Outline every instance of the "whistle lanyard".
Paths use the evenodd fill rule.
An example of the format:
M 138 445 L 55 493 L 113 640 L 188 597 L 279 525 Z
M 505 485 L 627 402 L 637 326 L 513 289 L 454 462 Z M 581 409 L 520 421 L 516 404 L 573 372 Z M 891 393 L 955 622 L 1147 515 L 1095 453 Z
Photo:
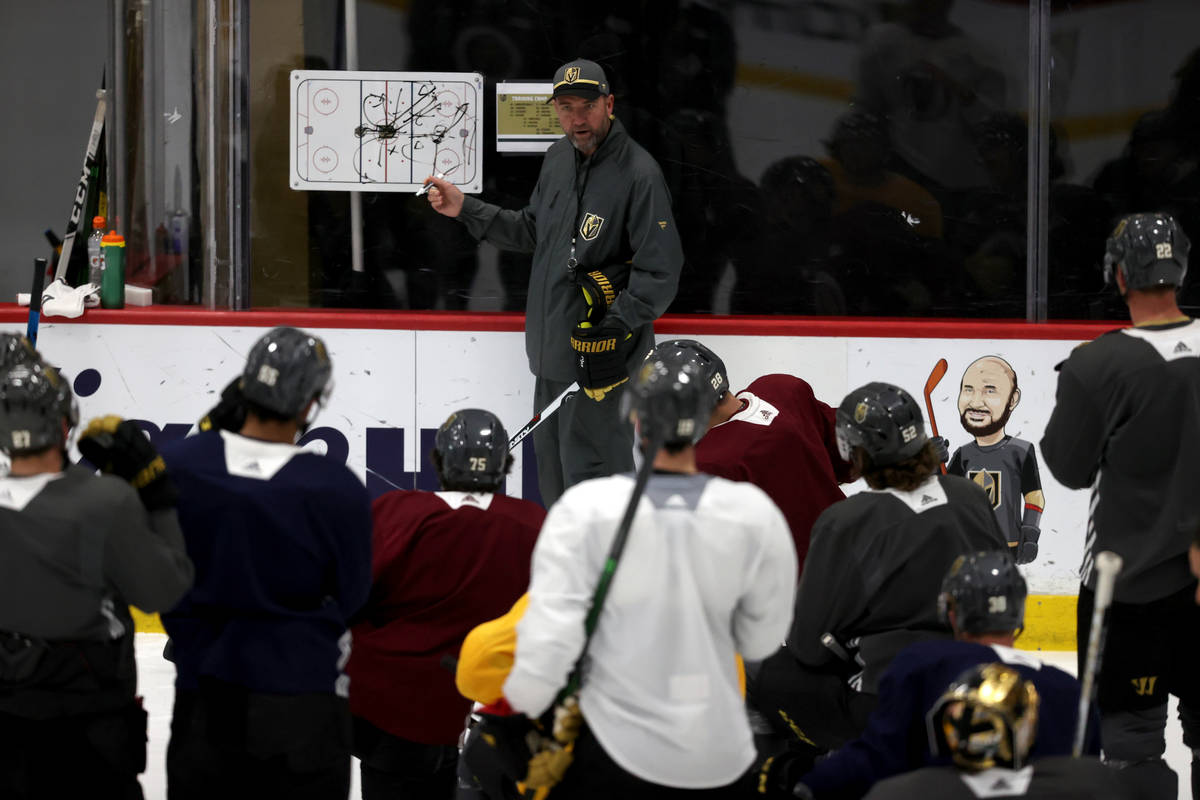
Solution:
M 576 173 L 576 181 L 579 186 L 577 193 L 576 218 L 572 229 L 570 254 L 566 263 L 569 278 L 574 282 L 578 263 L 576 256 L 576 246 L 579 229 L 582 223 L 583 208 L 582 201 L 586 188 L 587 181 L 590 174 L 590 163 L 585 160 L 585 168 L 582 183 L 578 182 L 578 166 Z

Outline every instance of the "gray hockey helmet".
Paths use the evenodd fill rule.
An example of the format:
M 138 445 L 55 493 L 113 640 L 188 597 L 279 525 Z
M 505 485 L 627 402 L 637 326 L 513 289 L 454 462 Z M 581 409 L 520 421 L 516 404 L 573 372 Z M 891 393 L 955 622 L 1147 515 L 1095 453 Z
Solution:
M 655 346 L 650 356 L 658 356 L 668 363 L 679 363 L 688 362 L 696 365 L 713 392 L 714 406 L 730 388 L 727 371 L 721 358 L 705 345 L 695 340 L 685 339 L 663 341 Z
M 710 376 L 695 360 L 692 351 L 672 350 L 660 353 L 657 347 L 647 357 L 635 375 L 622 401 L 626 412 L 636 414 L 641 437 L 650 441 L 672 446 L 695 444 L 705 434 L 716 400 Z
M 74 427 L 79 419 L 70 387 L 54 368 L 40 363 L 15 365 L 7 370 L 0 379 L 0 450 L 11 457 L 40 451 L 64 442 L 63 421 L 67 422 L 68 429 Z
M 1107 240 L 1104 267 L 1105 283 L 1115 284 L 1115 272 L 1118 268 L 1124 277 L 1127 289 L 1144 289 L 1159 286 L 1182 286 L 1186 275 L 1190 245 L 1189 239 L 1171 215 L 1164 213 L 1141 213 L 1123 217 Z
M 491 412 L 479 409 L 463 409 L 453 413 L 436 432 L 434 447 L 440 461 L 440 475 L 443 485 L 469 486 L 488 491 L 498 487 L 503 481 L 509 465 L 508 436 L 500 420 Z
M 26 336 L 15 333 L 0 333 L 0 370 L 5 370 L 18 364 L 25 364 L 42 363 L 43 359 Z
M 1026 582 L 1018 570 L 1010 554 L 1000 549 L 959 556 L 944 577 L 938 599 L 938 615 L 943 624 L 949 624 L 949 611 L 954 610 L 957 629 L 972 634 L 1016 631 L 1023 627 L 1027 590 Z
M 321 339 L 304 331 L 290 327 L 277 327 L 262 336 L 250 350 L 242 376 L 242 392 L 247 401 L 275 413 L 290 418 L 298 417 L 308 403 L 315 398 L 322 404 L 330 388 L 331 362 L 325 346 Z
M 854 447 L 861 447 L 876 466 L 891 465 L 915 456 L 927 442 L 921 410 L 911 396 L 898 386 L 880 382 L 872 382 L 853 391 L 845 397 L 836 412 L 836 437 L 840 454 L 843 459 L 849 461 Z

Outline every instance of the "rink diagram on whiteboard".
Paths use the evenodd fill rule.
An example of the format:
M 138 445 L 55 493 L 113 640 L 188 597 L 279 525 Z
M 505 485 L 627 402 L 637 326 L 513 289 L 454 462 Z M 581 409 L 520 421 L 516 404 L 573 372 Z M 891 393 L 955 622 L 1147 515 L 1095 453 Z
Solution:
M 466 192 L 479 192 L 483 186 L 479 127 L 483 81 L 479 73 L 352 72 L 346 71 L 295 71 L 291 72 L 289 187 L 298 190 L 416 191 L 428 176 L 439 172 Z

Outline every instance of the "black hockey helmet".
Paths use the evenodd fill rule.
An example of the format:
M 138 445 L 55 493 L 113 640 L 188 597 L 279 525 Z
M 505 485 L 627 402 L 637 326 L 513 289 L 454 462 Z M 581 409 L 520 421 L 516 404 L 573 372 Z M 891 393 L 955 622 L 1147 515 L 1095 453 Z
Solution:
M 642 439 L 666 446 L 694 445 L 705 433 L 717 400 L 710 377 L 692 357 L 690 352 L 669 349 L 661 354 L 657 348 L 647 356 L 623 398 L 624 413 L 634 413 Z
M 713 392 L 714 406 L 730 388 L 727 371 L 721 358 L 705 345 L 695 340 L 685 339 L 663 341 L 656 345 L 648 358 L 656 355 L 668 363 L 678 363 L 689 362 L 696 365 Z
M 26 336 L 15 333 L 0 333 L 0 370 L 5 370 L 18 364 L 27 364 L 42 363 L 43 359 Z
M 439 473 L 443 486 L 469 487 L 482 491 L 491 491 L 499 487 L 503 481 L 509 466 L 508 436 L 500 420 L 491 412 L 479 409 L 464 409 L 455 412 L 444 422 L 435 435 L 434 449 L 440 466 Z
M 1107 284 L 1115 284 L 1115 271 L 1119 269 L 1124 278 L 1127 289 L 1144 289 L 1159 286 L 1182 286 L 1187 272 L 1190 243 L 1186 235 L 1171 215 L 1164 213 L 1140 213 L 1123 217 L 1107 240 L 1104 262 L 1104 277 Z
M 1021 769 L 1036 737 L 1037 729 L 1039 697 L 1032 681 L 1024 680 L 1018 671 L 1001 663 L 975 665 L 959 675 L 928 713 L 926 721 L 931 751 L 937 755 L 949 755 L 960 767 L 972 771 L 980 771 L 999 766 L 1014 769 Z
M 853 447 L 862 447 L 875 465 L 882 466 L 898 463 L 916 455 L 927 442 L 921 410 L 911 396 L 897 385 L 873 381 L 853 391 L 845 397 L 836 412 L 836 435 L 840 456 L 850 462 Z
M 246 400 L 253 404 L 290 419 L 298 417 L 310 400 L 317 398 L 320 404 L 324 403 L 331 388 L 331 362 L 322 339 L 293 327 L 277 327 L 262 336 L 251 349 L 248 355 L 242 378 L 242 392 Z
M 938 615 L 943 624 L 949 624 L 949 612 L 953 609 L 958 630 L 973 634 L 1017 631 L 1023 627 L 1027 590 L 1026 582 L 1009 553 L 1002 550 L 996 550 L 958 556 L 943 579 L 938 599 Z
M 0 449 L 10 457 L 40 451 L 53 446 L 65 444 L 63 426 L 64 419 L 70 429 L 78 423 L 78 415 L 70 387 L 54 368 L 40 363 L 15 365 L 7 370 L 0 379 Z

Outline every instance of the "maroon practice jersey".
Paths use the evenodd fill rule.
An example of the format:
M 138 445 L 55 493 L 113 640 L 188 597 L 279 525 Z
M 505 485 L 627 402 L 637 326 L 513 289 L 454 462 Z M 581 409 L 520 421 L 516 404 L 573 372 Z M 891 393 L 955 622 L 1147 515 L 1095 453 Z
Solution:
M 707 432 L 696 448 L 698 468 L 703 472 L 738 481 L 749 482 L 764 490 L 782 511 L 790 527 L 801 570 L 807 553 L 812 525 L 825 508 L 845 497 L 838 484 L 850 480 L 850 466 L 838 456 L 835 434 L 835 409 L 817 399 L 807 381 L 787 374 L 772 374 L 758 378 L 736 396 L 745 404 L 732 418 Z
M 546 511 L 534 502 L 486 493 L 392 491 L 373 501 L 373 582 L 369 601 L 352 630 L 352 649 L 349 664 L 351 711 L 382 730 L 410 741 L 429 744 L 455 744 L 471 704 L 455 689 L 454 664 L 466 634 L 478 624 L 503 615 L 528 588 L 532 551 Z

